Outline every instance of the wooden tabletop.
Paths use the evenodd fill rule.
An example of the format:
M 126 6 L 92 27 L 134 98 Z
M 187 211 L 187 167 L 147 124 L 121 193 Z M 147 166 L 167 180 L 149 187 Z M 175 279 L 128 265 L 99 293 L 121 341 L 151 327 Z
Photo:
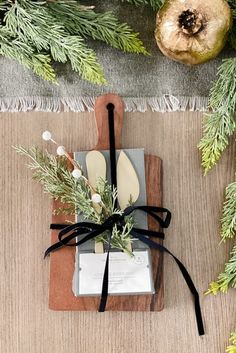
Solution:
M 50 242 L 51 201 L 47 195 L 43 194 L 41 186 L 31 180 L 31 172 L 25 168 L 26 160 L 15 153 L 10 146 L 17 144 L 28 146 L 35 144 L 54 151 L 55 147 L 41 139 L 41 133 L 45 130 L 50 130 L 56 140 L 71 150 L 89 149 L 93 147 L 96 140 L 95 122 L 92 113 L 35 113 L 1 113 L 0 118 L 0 130 L 1 134 L 0 147 L 1 154 L 0 189 L 2 200 L 0 211 L 1 226 L 0 269 L 0 352 L 9 353 L 129 353 L 223 353 L 225 348 L 230 331 L 235 329 L 236 321 L 235 290 L 225 295 L 203 297 L 202 293 L 221 270 L 232 246 L 232 241 L 219 246 L 219 220 L 225 187 L 234 177 L 234 159 L 236 147 L 233 138 L 231 146 L 224 155 L 220 163 L 207 177 L 203 177 L 200 165 L 200 157 L 196 145 L 201 135 L 201 113 L 133 113 L 125 114 L 122 144 L 124 148 L 143 147 L 147 153 L 159 155 L 163 159 L 164 179 L 164 205 L 173 212 L 172 224 L 166 233 L 165 245 L 186 264 L 201 294 L 201 299 L 206 327 L 206 336 L 198 338 L 191 296 L 174 262 L 165 254 L 164 278 L 165 286 L 165 308 L 162 312 L 150 313 L 109 312 L 104 313 L 82 312 L 56 312 L 48 310 L 48 288 L 49 260 L 43 260 L 43 252 Z

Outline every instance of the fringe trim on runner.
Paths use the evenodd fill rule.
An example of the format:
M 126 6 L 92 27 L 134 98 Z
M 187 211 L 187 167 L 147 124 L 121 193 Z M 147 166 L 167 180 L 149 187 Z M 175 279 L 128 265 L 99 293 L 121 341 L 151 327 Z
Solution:
M 3 98 L 0 98 L 0 112 L 22 112 L 31 111 L 56 112 L 67 112 L 71 111 L 76 112 L 93 111 L 96 97 L 78 97 L 68 98 L 46 97 L 37 96 L 35 97 Z M 144 112 L 148 110 L 155 112 L 193 111 L 206 111 L 208 106 L 208 97 L 189 97 L 185 96 L 177 97 L 167 94 L 160 97 L 149 97 L 145 98 L 141 97 L 123 97 L 125 105 L 125 111 L 130 112 L 136 112 L 134 111 Z

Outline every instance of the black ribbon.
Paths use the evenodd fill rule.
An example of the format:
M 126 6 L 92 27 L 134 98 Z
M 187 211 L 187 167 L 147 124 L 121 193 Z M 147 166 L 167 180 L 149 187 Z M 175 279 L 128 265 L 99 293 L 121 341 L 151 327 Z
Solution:
M 104 273 L 103 277 L 102 290 L 99 308 L 98 312 L 104 312 L 105 310 L 108 296 L 109 272 L 109 257 L 111 245 L 111 238 L 112 230 L 115 225 L 121 228 L 124 224 L 126 217 L 132 214 L 137 210 L 141 211 L 152 217 L 161 228 L 166 228 L 169 226 L 171 219 L 171 214 L 169 210 L 165 208 L 153 206 L 129 206 L 124 211 L 122 215 L 115 214 L 110 216 L 103 224 L 96 224 L 89 222 L 79 222 L 71 225 L 59 224 L 51 224 L 50 228 L 60 230 L 58 237 L 58 242 L 50 246 L 45 252 L 44 257 L 57 250 L 65 246 L 78 246 L 89 240 L 93 239 L 104 232 L 109 231 L 107 254 Z M 189 273 L 181 261 L 164 246 L 153 241 L 149 237 L 159 238 L 164 239 L 164 233 L 150 230 L 137 228 L 133 227 L 130 233 L 130 237 L 137 238 L 151 248 L 168 253 L 174 260 L 178 266 L 189 289 L 193 296 L 195 307 L 195 311 L 198 330 L 199 335 L 204 335 L 204 329 L 199 299 L 199 295 Z M 108 112 L 110 136 L 110 156 L 111 166 L 116 167 L 114 126 L 114 105 L 107 105 Z M 112 174 L 112 185 L 116 187 L 116 175 L 113 168 Z M 166 214 L 164 219 L 159 216 L 158 213 Z M 83 235 L 82 239 L 76 241 L 78 238 Z M 76 240 L 72 243 L 70 242 Z
M 117 182 L 116 163 L 116 149 L 115 136 L 114 117 L 114 106 L 111 102 L 107 105 L 108 115 L 109 137 L 109 143 L 110 151 L 109 149 L 110 161 L 111 183 L 112 187 L 115 188 L 117 187 Z

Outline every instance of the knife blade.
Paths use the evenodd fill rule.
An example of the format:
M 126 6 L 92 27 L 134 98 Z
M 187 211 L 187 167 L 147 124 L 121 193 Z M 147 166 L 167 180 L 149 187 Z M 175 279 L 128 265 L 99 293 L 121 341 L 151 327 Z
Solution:
M 140 193 L 140 189 L 139 180 L 136 172 L 130 160 L 123 150 L 121 151 L 118 159 L 117 168 L 117 183 L 118 201 L 121 209 L 123 210 L 130 204 L 130 200 L 134 204 L 138 198 Z
M 130 160 L 123 150 L 121 151 L 118 159 L 117 168 L 117 194 L 118 200 L 121 210 L 124 210 L 130 203 L 134 204 L 137 200 L 139 196 L 140 192 L 140 186 L 138 177 L 136 172 Z M 132 247 L 131 242 L 127 245 L 128 250 L 132 252 Z
M 93 150 L 93 151 L 88 152 L 86 156 L 86 166 L 87 170 L 88 180 L 91 186 L 95 189 L 96 189 L 96 185 L 99 178 L 106 179 L 106 161 L 102 153 L 98 151 Z M 95 253 L 103 253 L 104 251 L 103 245 L 102 242 L 99 242 L 95 241 Z M 101 207 L 99 204 L 93 203 L 93 206 L 97 213 L 101 213 Z M 91 192 L 92 195 L 95 192 Z

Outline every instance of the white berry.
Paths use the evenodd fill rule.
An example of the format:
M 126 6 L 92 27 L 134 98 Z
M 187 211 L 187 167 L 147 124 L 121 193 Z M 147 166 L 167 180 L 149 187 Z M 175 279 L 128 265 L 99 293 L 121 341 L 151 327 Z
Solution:
M 48 131 L 44 131 L 42 135 L 43 140 L 47 141 L 51 140 L 52 136 L 50 132 Z
M 57 154 L 60 156 L 66 155 L 65 154 L 65 147 L 63 146 L 58 146 L 57 150 Z
M 100 203 L 101 201 L 101 196 L 98 194 L 96 193 L 92 195 L 92 201 L 95 203 Z
M 75 179 L 79 179 L 82 175 L 82 174 L 81 170 L 80 170 L 76 168 L 72 171 L 72 175 Z

